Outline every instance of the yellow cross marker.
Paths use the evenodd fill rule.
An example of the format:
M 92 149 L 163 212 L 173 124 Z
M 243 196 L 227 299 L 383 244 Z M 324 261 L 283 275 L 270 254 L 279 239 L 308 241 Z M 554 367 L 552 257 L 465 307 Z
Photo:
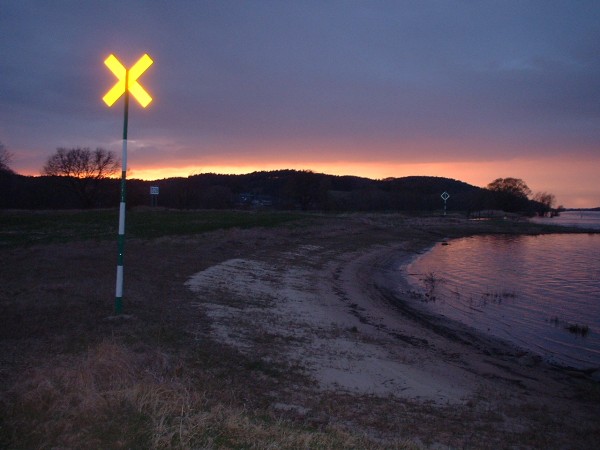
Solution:
M 125 235 L 126 189 L 127 151 L 128 114 L 129 106 L 129 94 L 133 95 L 144 108 L 152 101 L 151 97 L 136 80 L 153 64 L 153 60 L 145 53 L 128 71 L 123 65 L 112 53 L 104 62 L 118 80 L 114 86 L 103 96 L 103 101 L 110 107 L 125 93 L 124 110 L 123 135 L 121 185 L 121 199 L 119 209 L 118 250 L 117 270 L 115 300 L 115 313 L 119 315 L 122 311 L 123 287 L 123 262 Z
M 145 53 L 128 71 L 123 65 L 112 53 L 104 62 L 105 64 L 118 79 L 117 83 L 109 90 L 103 98 L 103 100 L 108 106 L 112 106 L 125 92 L 127 82 L 127 89 L 144 108 L 152 101 L 152 98 L 136 80 L 153 64 L 153 60 Z

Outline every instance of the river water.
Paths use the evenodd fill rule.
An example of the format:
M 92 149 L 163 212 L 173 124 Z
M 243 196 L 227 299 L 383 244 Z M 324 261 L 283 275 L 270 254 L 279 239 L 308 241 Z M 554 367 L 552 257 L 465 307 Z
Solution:
M 437 244 L 429 251 L 416 259 L 405 268 L 415 291 L 420 293 L 412 301 L 431 312 L 456 320 L 538 354 L 551 363 L 582 369 L 600 368 L 600 234 L 554 234 L 534 236 L 493 235 L 468 237 Z M 559 218 L 547 219 L 551 223 L 600 229 L 600 212 L 564 212 Z

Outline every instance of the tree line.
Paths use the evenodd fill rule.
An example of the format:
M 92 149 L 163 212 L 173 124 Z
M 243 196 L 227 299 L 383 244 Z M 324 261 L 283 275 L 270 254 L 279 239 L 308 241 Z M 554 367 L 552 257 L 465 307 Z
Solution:
M 376 180 L 353 176 L 337 176 L 298 170 L 259 171 L 243 175 L 204 174 L 150 181 L 131 179 L 127 181 L 127 206 L 131 207 L 154 204 L 163 207 L 189 209 L 267 208 L 330 211 L 435 211 L 443 208 L 442 192 L 448 192 L 447 209 L 472 213 L 495 210 L 516 213 L 545 215 L 554 212 L 555 196 L 544 192 L 533 194 L 524 181 L 516 178 L 497 178 L 484 189 L 454 179 L 439 177 L 417 176 Z M 87 148 L 57 149 L 42 168 L 42 176 L 34 177 L 16 174 L 9 166 L 12 155 L 0 144 L 0 208 L 48 209 L 59 208 L 108 208 L 118 206 L 120 193 L 120 179 L 111 177 L 119 171 L 120 162 L 114 153 L 100 148 L 94 150 Z M 150 186 L 159 187 L 159 195 L 151 199 Z

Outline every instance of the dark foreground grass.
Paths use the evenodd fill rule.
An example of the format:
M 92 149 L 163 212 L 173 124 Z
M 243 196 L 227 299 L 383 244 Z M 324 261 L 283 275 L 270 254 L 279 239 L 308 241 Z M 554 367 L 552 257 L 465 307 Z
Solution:
M 231 392 L 217 393 L 214 388 L 221 388 L 216 375 L 206 371 L 194 376 L 180 374 L 182 362 L 163 352 L 144 347 L 130 348 L 113 340 L 107 340 L 92 348 L 81 357 L 57 357 L 51 366 L 42 366 L 29 371 L 25 380 L 16 384 L 9 393 L 9 401 L 5 413 L 11 417 L 3 431 L 15 433 L 4 437 L 7 447 L 22 448 L 112 448 L 135 449 L 174 448 L 370 448 L 374 443 L 370 440 L 333 426 L 317 429 L 299 426 L 270 414 L 256 412 L 232 400 L 225 401 Z M 396 443 L 395 448 L 410 448 L 401 443 Z

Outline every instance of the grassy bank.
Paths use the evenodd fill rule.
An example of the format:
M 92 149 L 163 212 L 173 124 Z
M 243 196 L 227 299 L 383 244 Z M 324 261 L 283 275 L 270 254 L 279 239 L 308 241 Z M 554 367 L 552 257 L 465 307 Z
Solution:
M 113 239 L 117 235 L 118 219 L 118 210 L 30 211 L 0 211 L 0 248 L 5 247 L 86 240 L 86 239 L 101 240 Z M 300 214 L 285 212 L 219 211 L 213 210 L 189 211 L 142 208 L 126 212 L 126 233 L 129 238 L 151 239 L 166 236 L 191 235 L 219 229 L 262 227 L 272 227 L 306 217 Z
M 496 412 L 487 406 L 444 407 L 386 398 L 319 392 L 301 365 L 272 361 L 260 355 L 245 354 L 215 339 L 206 313 L 197 305 L 198 299 L 184 285 L 191 275 L 227 260 L 238 258 L 260 258 L 266 262 L 307 242 L 323 248 L 321 259 L 313 263 L 317 271 L 334 255 L 398 241 L 416 250 L 438 239 L 477 233 L 537 233 L 549 230 L 523 222 L 470 222 L 457 215 L 446 218 L 389 214 L 315 215 L 281 212 L 136 210 L 128 212 L 125 272 L 124 317 L 113 317 L 117 214 L 116 210 L 64 212 L 0 212 L 0 448 L 413 448 L 428 442 L 460 447 L 513 446 L 552 447 L 556 444 L 588 444 L 599 431 L 586 421 L 561 427 L 562 417 L 537 402 L 528 410 Z M 526 423 L 516 432 L 506 433 L 503 417 L 512 415 Z M 597 408 L 598 394 L 586 386 L 581 406 Z M 268 347 L 277 345 L 276 337 L 266 334 L 252 338 Z

